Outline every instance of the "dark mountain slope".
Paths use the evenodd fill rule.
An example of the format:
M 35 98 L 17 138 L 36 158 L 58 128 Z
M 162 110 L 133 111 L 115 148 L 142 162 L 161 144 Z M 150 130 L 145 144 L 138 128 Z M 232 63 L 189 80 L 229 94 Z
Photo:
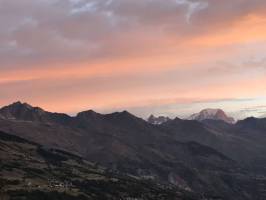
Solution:
M 195 200 L 200 198 L 189 192 L 181 190 L 175 187 L 167 187 L 148 181 L 141 180 L 115 173 L 111 173 L 104 169 L 96 166 L 84 160 L 80 157 L 60 150 L 45 148 L 38 144 L 1 132 L 0 133 L 0 199 L 7 199 L 47 199 L 51 200 L 56 199 L 81 200 L 114 199 L 150 199 L 159 200 L 163 199 L 168 200 Z
M 15 134 L 24 136 L 42 144 L 67 150 L 84 156 L 88 159 L 114 169 L 139 176 L 147 176 L 168 182 L 173 174 L 184 183 L 183 187 L 188 187 L 184 179 L 183 174 L 179 171 L 193 171 L 192 168 L 207 165 L 209 169 L 213 170 L 222 166 L 226 169 L 227 163 L 232 163 L 231 159 L 226 158 L 219 153 L 201 145 L 197 148 L 202 149 L 202 153 L 195 151 L 195 143 L 181 143 L 173 140 L 159 131 L 152 125 L 148 124 L 143 120 L 135 117 L 127 113 L 116 113 L 111 115 L 101 116 L 99 120 L 101 129 L 89 126 L 82 129 L 66 127 L 56 124 L 52 124 L 34 123 L 26 121 L 0 121 L 0 126 L 2 130 L 8 131 L 13 131 Z M 197 185 L 203 184 L 196 172 L 193 180 L 199 182 Z M 126 115 L 127 116 L 121 124 L 120 118 Z M 127 125 L 135 126 L 137 128 L 127 128 Z M 216 160 L 207 162 L 209 157 Z M 206 156 L 202 158 L 205 152 Z M 163 166 L 166 164 L 170 166 Z M 171 180 L 174 184 L 175 181 Z
M 266 131 L 266 129 L 262 129 L 263 125 L 260 125 L 260 127 L 248 129 L 249 128 L 245 126 L 251 126 L 244 122 L 242 123 L 240 122 L 234 125 L 226 123 L 222 121 L 212 120 L 204 120 L 203 122 L 199 122 L 191 120 L 184 120 L 176 119 L 167 122 L 159 126 L 160 130 L 168 134 L 177 140 L 186 142 L 190 141 L 194 141 L 211 147 L 221 152 L 227 156 L 241 163 L 250 164 L 260 160 L 266 161 L 266 152 L 265 141 L 266 137 L 261 134 Z
M 255 199 L 254 194 L 258 193 L 257 188 L 246 188 L 247 185 L 251 185 L 256 183 L 254 174 L 250 174 L 240 165 L 232 160 L 230 155 L 227 156 L 212 148 L 207 144 L 215 144 L 220 145 L 217 135 L 224 138 L 224 133 L 210 131 L 209 129 L 213 128 L 198 122 L 192 121 L 189 122 L 176 119 L 171 126 L 171 121 L 161 126 L 155 126 L 127 112 L 123 112 L 106 115 L 102 115 L 91 111 L 87 111 L 80 113 L 75 117 L 66 116 L 67 120 L 61 120 L 62 114 L 56 114 L 44 111 L 43 116 L 51 116 L 43 119 L 35 118 L 31 120 L 28 118 L 24 119 L 15 113 L 18 112 L 11 112 L 13 117 L 12 119 L 5 117 L 7 111 L 3 112 L 0 109 L 0 113 L 5 118 L 0 121 L 0 129 L 45 145 L 58 148 L 69 151 L 82 156 L 91 161 L 96 162 L 114 171 L 118 171 L 144 179 L 148 179 L 160 182 L 166 184 L 172 183 L 187 190 L 191 190 L 204 195 L 208 194 L 215 195 L 223 199 L 231 200 Z M 179 134 L 183 134 L 183 138 L 187 137 L 187 133 L 191 135 L 189 140 L 181 140 Z M 220 140 L 224 143 L 230 140 Z M 195 137 L 200 133 L 202 137 Z M 203 136 L 204 141 L 200 140 Z M 59 119 L 54 116 L 60 116 Z
M 266 118 L 259 119 L 259 118 L 250 117 L 250 118 L 245 119 L 237 122 L 236 126 L 239 130 L 246 131 L 251 131 L 264 132 L 266 134 L 265 132 L 266 128 Z

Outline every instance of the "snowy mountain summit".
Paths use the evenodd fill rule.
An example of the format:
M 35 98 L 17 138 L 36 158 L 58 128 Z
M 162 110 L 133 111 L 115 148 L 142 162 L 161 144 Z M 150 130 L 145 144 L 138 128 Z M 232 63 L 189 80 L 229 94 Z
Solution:
M 192 115 L 187 119 L 190 120 L 195 120 L 199 121 L 210 120 L 220 120 L 231 124 L 235 122 L 234 118 L 227 116 L 227 115 L 223 110 L 219 109 L 205 109 L 200 112 Z
M 147 119 L 147 123 L 148 122 L 155 125 L 159 125 L 166 122 L 170 120 L 170 118 L 168 117 L 162 116 L 156 117 L 153 115 L 152 115 Z

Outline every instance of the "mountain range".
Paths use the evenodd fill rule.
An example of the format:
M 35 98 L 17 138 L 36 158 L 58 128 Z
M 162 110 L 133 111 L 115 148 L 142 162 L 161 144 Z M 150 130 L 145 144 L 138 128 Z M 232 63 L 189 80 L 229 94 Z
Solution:
M 150 123 L 125 111 L 102 115 L 91 110 L 78 113 L 74 118 L 65 114 L 48 112 L 38 107 L 34 107 L 25 103 L 17 102 L 0 109 L 0 131 L 6 134 L 14 135 L 44 146 L 73 154 L 112 171 L 135 177 L 141 180 L 148 179 L 153 182 L 177 187 L 181 190 L 197 194 L 203 199 L 246 200 L 257 200 L 266 198 L 266 149 L 265 145 L 266 139 L 266 119 L 249 118 L 233 123 L 225 120 L 219 120 L 221 115 L 223 119 L 227 115 L 219 110 L 214 114 L 215 119 L 197 117 L 197 120 L 168 119 L 161 123 Z
M 233 117 L 229 117 L 222 109 L 206 109 L 202 110 L 198 113 L 193 114 L 186 119 L 190 120 L 194 120 L 202 122 L 202 121 L 206 120 L 210 120 L 223 121 L 230 124 L 235 123 L 235 119 Z M 162 116 L 156 117 L 154 115 L 150 115 L 146 122 L 148 122 L 155 125 L 159 125 L 163 123 L 167 122 L 171 120 L 170 118 L 166 116 Z

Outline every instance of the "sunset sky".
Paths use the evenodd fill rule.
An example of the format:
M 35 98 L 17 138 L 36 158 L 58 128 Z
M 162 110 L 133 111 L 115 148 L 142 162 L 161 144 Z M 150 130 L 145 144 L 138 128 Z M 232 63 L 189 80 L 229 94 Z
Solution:
M 266 115 L 266 0 L 260 0 L 0 0 L 0 107 L 18 100 L 38 106 L 50 111 L 65 112 L 73 115 L 82 110 L 92 109 L 104 113 L 116 111 L 127 110 L 141 117 L 146 117 L 150 114 L 185 117 L 204 108 L 221 108 L 238 119 L 251 115 L 256 116 Z

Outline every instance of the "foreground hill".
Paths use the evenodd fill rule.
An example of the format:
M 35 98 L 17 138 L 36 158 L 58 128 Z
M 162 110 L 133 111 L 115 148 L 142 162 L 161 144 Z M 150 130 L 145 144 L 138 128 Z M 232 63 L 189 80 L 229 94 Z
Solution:
M 1 132 L 0 134 L 0 199 L 14 199 L 18 200 L 27 199 L 46 199 L 52 200 L 56 199 L 73 200 L 81 200 L 126 199 L 173 200 L 195 200 L 200 198 L 188 191 L 181 190 L 174 186 L 170 187 L 159 185 L 151 181 L 142 180 L 112 172 L 88 162 L 79 157 L 63 151 L 54 149 L 48 149 L 35 143 Z
M 254 142 L 241 136 L 236 136 L 241 134 L 235 131 L 241 130 L 242 124 L 231 125 L 227 124 L 218 125 L 218 121 L 208 124 L 195 121 L 171 120 L 159 126 L 153 125 L 125 111 L 123 112 L 104 115 L 90 111 L 81 112 L 77 116 L 73 117 L 63 114 L 47 112 L 40 108 L 18 102 L 0 109 L 0 130 L 14 134 L 49 147 L 65 150 L 81 156 L 88 160 L 97 163 L 109 169 L 140 178 L 152 180 L 159 183 L 175 185 L 188 191 L 192 191 L 204 197 L 209 196 L 227 200 L 248 200 L 263 199 L 265 194 L 263 190 L 265 186 L 263 173 L 256 173 L 238 161 L 235 156 L 231 156 L 230 151 L 223 151 L 223 147 L 231 146 L 230 139 L 226 139 L 228 133 L 235 136 L 235 146 L 237 151 L 245 145 L 242 141 L 248 141 L 249 149 L 262 150 L 254 147 Z M 254 152 L 245 151 L 247 157 L 252 157 Z M 260 172 L 265 171 L 259 167 Z M 263 154 L 260 158 L 264 161 Z

